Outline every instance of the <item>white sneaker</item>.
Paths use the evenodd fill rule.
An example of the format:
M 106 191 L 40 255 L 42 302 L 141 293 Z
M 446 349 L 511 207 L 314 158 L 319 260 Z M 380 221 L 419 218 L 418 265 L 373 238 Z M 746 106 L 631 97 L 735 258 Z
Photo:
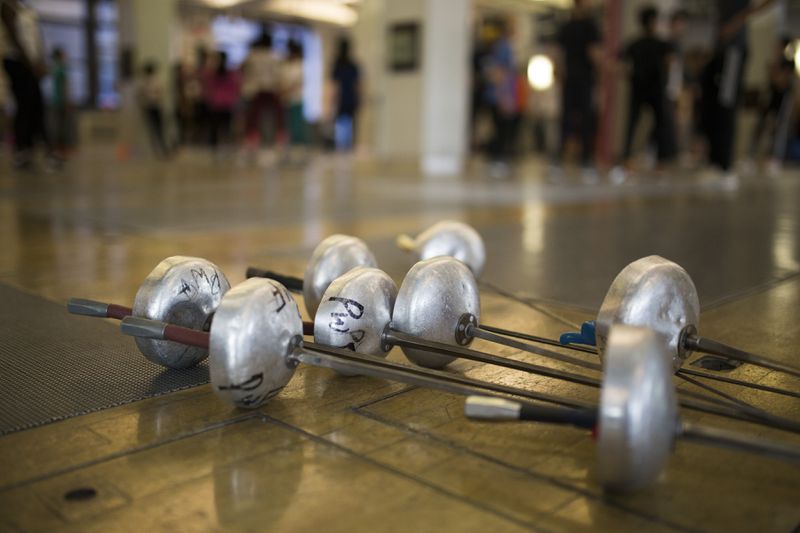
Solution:
M 770 159 L 766 166 L 766 172 L 767 176 L 774 179 L 778 177 L 782 169 L 781 162 L 775 159 Z
M 551 164 L 547 170 L 546 177 L 548 182 L 552 184 L 562 184 L 565 180 L 565 174 L 563 168 L 559 165 L 555 164 Z
M 493 161 L 489 165 L 488 173 L 490 177 L 497 179 L 502 179 L 508 177 L 510 170 L 509 166 L 507 163 L 500 161 Z
M 584 167 L 581 172 L 581 179 L 583 183 L 588 185 L 597 184 L 600 180 L 599 173 L 592 167 Z
M 728 171 L 721 176 L 720 181 L 720 185 L 722 190 L 729 191 L 737 191 L 740 185 L 740 181 L 739 177 L 736 173 L 732 171 Z
M 628 174 L 625 168 L 619 165 L 612 168 L 609 172 L 608 177 L 611 184 L 616 185 L 620 185 L 624 183 L 628 178 Z
M 751 176 L 756 174 L 757 168 L 755 162 L 750 158 L 744 160 L 739 164 L 739 168 L 742 174 L 746 176 Z

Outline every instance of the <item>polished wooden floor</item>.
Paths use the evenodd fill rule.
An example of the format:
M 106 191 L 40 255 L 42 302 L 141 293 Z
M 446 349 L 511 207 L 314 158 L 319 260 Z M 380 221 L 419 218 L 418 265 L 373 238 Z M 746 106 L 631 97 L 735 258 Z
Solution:
M 0 159 L 0 280 L 60 302 L 73 295 L 129 303 L 141 281 L 159 260 L 173 254 L 204 256 L 220 265 L 233 284 L 242 281 L 249 263 L 299 275 L 314 244 L 332 232 L 350 233 L 368 240 L 382 266 L 399 282 L 412 261 L 392 246 L 397 232 L 415 232 L 444 217 L 472 223 L 484 236 L 490 256 L 482 284 L 483 321 L 553 336 L 592 316 L 614 275 L 630 261 L 655 252 L 683 264 L 696 281 L 704 308 L 700 328 L 706 335 L 796 363 L 800 332 L 800 171 L 786 171 L 776 180 L 747 178 L 738 191 L 727 191 L 684 172 L 667 179 L 642 179 L 617 187 L 546 183 L 536 162 L 527 162 L 510 181 L 491 181 L 475 165 L 461 179 L 422 181 L 413 165 L 383 165 L 336 156 L 316 157 L 305 164 L 267 168 L 214 160 L 204 153 L 184 154 L 172 163 L 137 161 L 121 164 L 97 150 L 84 152 L 60 173 L 17 174 Z M 595 481 L 593 441 L 574 429 L 536 425 L 491 425 L 465 421 L 462 399 L 364 377 L 344 378 L 325 370 L 301 368 L 282 395 L 256 412 L 228 409 L 204 386 L 71 419 L 0 438 L 0 531 L 82 530 L 497 531 L 528 529 L 551 531 L 793 531 L 800 527 L 800 466 L 680 442 L 662 480 L 652 488 L 632 496 L 604 495 Z M 451 371 L 589 400 L 595 393 L 575 386 L 461 361 Z M 720 386 L 746 400 L 800 421 L 800 401 Z M 800 380 L 752 367 L 740 367 L 728 375 L 800 390 Z M 800 444 L 792 435 L 686 412 L 685 417 Z M 81 487 L 97 491 L 93 498 L 65 497 Z M 522 359 L 536 358 L 476 343 L 480 347 Z M 397 349 L 390 358 L 404 360 Z

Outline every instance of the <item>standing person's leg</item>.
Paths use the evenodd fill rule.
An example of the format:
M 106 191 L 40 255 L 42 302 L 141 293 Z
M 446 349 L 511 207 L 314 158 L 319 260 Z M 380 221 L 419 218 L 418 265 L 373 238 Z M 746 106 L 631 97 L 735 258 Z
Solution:
M 211 148 L 215 151 L 219 143 L 219 129 L 220 123 L 217 110 L 208 109 L 208 143 Z
M 622 158 L 623 162 L 627 162 L 631 159 L 633 140 L 640 117 L 643 99 L 637 90 L 631 86 L 629 96 L 628 118 Z
M 489 157 L 490 161 L 495 162 L 500 161 L 502 157 L 502 146 L 504 141 L 503 134 L 504 136 L 502 114 L 497 105 L 492 107 L 492 117 L 493 131 L 491 140 L 488 146 Z
M 153 108 L 153 121 L 155 137 L 155 140 L 157 144 L 161 155 L 165 157 L 169 154 L 169 148 L 165 136 L 163 114 L 161 108 L 157 106 Z
M 676 151 L 674 134 L 674 125 L 672 118 L 671 105 L 665 95 L 659 94 L 655 94 L 651 102 L 654 118 L 653 135 L 655 140 L 657 152 L 657 160 L 660 165 L 669 163 L 674 160 Z
M 246 106 L 245 131 L 245 144 L 249 146 L 258 146 L 260 139 L 263 103 L 262 100 L 262 93 L 258 92 L 252 95 Z
M 744 50 L 734 46 L 728 48 L 725 52 L 718 95 L 719 105 L 719 112 L 717 116 L 717 123 L 711 126 L 719 129 L 719 136 L 715 162 L 725 173 L 731 169 L 733 162 L 736 121 L 736 114 L 740 89 L 743 75 L 745 57 Z
M 573 109 L 572 86 L 567 80 L 562 87 L 562 94 L 560 112 L 560 128 L 558 144 L 554 159 L 557 164 L 562 162 L 567 143 L 571 134 L 571 124 Z
M 32 73 L 31 75 L 32 80 L 31 87 L 32 94 L 31 99 L 32 128 L 33 142 L 37 138 L 43 143 L 47 152 L 52 155 L 52 146 L 46 123 L 46 109 L 39 81 Z
M 208 117 L 209 111 L 206 102 L 202 100 L 198 100 L 194 105 L 192 121 L 192 141 L 196 144 L 202 144 L 206 143 L 208 138 L 209 116 Z
M 66 105 L 60 105 L 55 108 L 53 113 L 54 119 L 54 147 L 64 156 L 69 147 L 69 123 L 68 110 Z
M 772 113 L 771 105 L 765 106 L 762 105 L 757 108 L 757 115 L 756 123 L 753 129 L 748 152 L 749 157 L 754 160 L 757 159 L 762 137 Z
M 724 56 L 721 51 L 716 51 L 702 72 L 700 82 L 701 86 L 700 105 L 700 126 L 702 135 L 705 139 L 707 162 L 713 166 L 717 166 L 718 155 L 720 142 L 716 116 L 720 113 L 718 96 L 719 90 L 719 84 Z
M 303 113 L 303 103 L 294 102 L 289 104 L 287 111 L 288 119 L 290 144 L 295 145 L 304 145 L 308 143 L 305 119 Z
M 581 140 L 582 148 L 581 163 L 584 168 L 591 167 L 594 158 L 597 117 L 593 99 L 593 91 L 591 86 L 583 87 L 581 102 Z
M 228 145 L 232 143 L 233 136 L 232 132 L 233 114 L 233 109 L 228 109 L 220 111 L 221 128 L 220 129 L 221 131 L 220 136 L 223 144 Z
M 280 97 L 276 92 L 271 91 L 266 93 L 265 94 L 265 104 L 271 117 L 272 129 L 272 139 L 271 144 L 274 145 L 284 140 L 286 136 L 285 123 L 285 115 L 283 106 Z
M 350 150 L 352 147 L 353 138 L 352 137 L 352 115 L 342 112 L 336 117 L 335 128 L 335 140 L 337 149 L 342 150 Z
M 771 157 L 775 162 L 779 163 L 784 160 L 789 140 L 789 134 L 791 126 L 794 103 L 794 96 L 791 86 L 785 93 L 780 100 L 780 104 L 775 119 L 775 131 L 774 140 L 771 153 Z
M 4 62 L 4 67 L 11 84 L 11 88 L 15 103 L 15 113 L 13 122 L 14 140 L 17 163 L 21 165 L 26 165 L 30 163 L 31 151 L 33 145 L 32 122 L 32 97 L 31 80 L 33 76 L 21 62 L 7 59 Z
M 152 150 L 154 155 L 159 156 L 160 155 L 160 147 L 158 141 L 156 118 L 156 109 L 152 106 L 148 106 L 144 108 L 144 117 L 148 135 Z

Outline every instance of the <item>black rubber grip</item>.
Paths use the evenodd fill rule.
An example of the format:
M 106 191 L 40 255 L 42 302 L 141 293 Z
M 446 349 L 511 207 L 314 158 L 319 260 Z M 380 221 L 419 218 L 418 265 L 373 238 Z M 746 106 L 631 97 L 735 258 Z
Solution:
M 291 276 L 287 276 L 270 271 L 254 267 L 248 267 L 246 271 L 246 278 L 251 278 L 256 277 L 272 279 L 279 282 L 292 292 L 302 292 L 303 288 L 303 280 L 299 278 Z
M 524 403 L 520 410 L 520 420 L 533 421 L 560 424 L 565 424 L 587 429 L 593 429 L 597 422 L 597 412 L 591 409 L 581 409 L 554 407 Z

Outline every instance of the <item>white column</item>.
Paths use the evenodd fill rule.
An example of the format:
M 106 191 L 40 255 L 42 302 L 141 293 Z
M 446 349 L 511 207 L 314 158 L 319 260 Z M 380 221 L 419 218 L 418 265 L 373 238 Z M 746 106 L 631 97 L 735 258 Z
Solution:
M 131 3 L 129 13 L 132 18 L 133 45 L 135 52 L 135 66 L 138 72 L 145 62 L 152 60 L 158 64 L 159 72 L 165 91 L 165 95 L 171 94 L 170 89 L 172 81 L 172 69 L 173 63 L 177 58 L 177 51 L 174 45 L 178 29 L 177 20 L 177 0 L 163 0 L 155 1 L 127 0 Z M 164 103 L 170 109 L 172 104 L 167 97 Z
M 140 78 L 142 65 L 148 60 L 155 60 L 159 66 L 159 73 L 164 89 L 165 116 L 170 116 L 172 87 L 172 63 L 177 57 L 177 49 L 174 45 L 177 28 L 177 0 L 144 1 L 140 0 L 117 0 L 118 14 L 119 46 L 121 50 L 131 50 L 133 54 L 133 79 L 121 80 L 119 87 L 121 103 L 119 118 L 119 131 L 118 158 L 127 159 L 130 155 L 131 151 L 146 144 L 136 92 L 136 81 Z M 166 120 L 166 128 L 169 133 L 170 120 Z
M 421 159 L 422 173 L 427 176 L 457 175 L 463 168 L 467 151 L 467 130 L 469 94 L 470 28 L 470 0 L 425 0 L 423 27 L 422 82 Z

